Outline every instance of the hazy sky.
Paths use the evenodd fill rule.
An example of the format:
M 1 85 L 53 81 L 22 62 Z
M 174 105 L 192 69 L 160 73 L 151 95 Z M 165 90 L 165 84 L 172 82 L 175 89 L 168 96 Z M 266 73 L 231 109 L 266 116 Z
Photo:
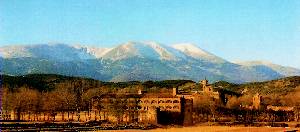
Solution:
M 300 68 L 300 0 L 189 0 L 85 0 L 0 0 L 0 46 L 14 44 L 32 44 L 54 42 L 58 42 L 70 44 L 98 45 L 104 47 L 111 47 L 124 42 L 131 41 L 156 41 L 165 44 L 169 44 L 185 42 L 195 43 L 200 47 L 217 55 L 231 61 L 250 60 L 267 60 L 278 64 L 291 66 Z

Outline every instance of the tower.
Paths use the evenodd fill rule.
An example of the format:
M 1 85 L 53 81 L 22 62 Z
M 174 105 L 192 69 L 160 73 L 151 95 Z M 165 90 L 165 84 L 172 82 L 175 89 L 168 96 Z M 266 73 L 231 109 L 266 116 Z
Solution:
M 208 80 L 204 79 L 206 80 L 201 80 L 200 83 L 202 84 L 202 88 L 203 92 L 207 93 L 212 92 L 213 92 L 212 88 L 213 87 L 209 85 Z
M 208 80 L 204 79 L 206 80 L 201 80 L 200 82 L 203 86 L 203 87 L 208 85 Z
M 183 125 L 185 126 L 189 126 L 193 124 L 193 115 L 192 117 L 193 109 L 193 99 L 187 99 L 183 98 L 182 100 L 183 104 L 182 103 L 183 107 Z
M 176 96 L 178 92 L 177 88 L 173 88 L 173 91 L 172 95 L 175 96 Z

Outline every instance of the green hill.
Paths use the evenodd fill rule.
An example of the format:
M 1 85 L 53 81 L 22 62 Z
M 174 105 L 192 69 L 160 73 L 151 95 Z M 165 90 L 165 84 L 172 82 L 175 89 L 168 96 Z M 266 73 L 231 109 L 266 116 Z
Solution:
M 52 74 L 30 74 L 26 75 L 20 76 L 15 76 L 3 75 L 3 86 L 8 88 L 12 90 L 24 86 L 41 91 L 47 91 L 52 90 L 60 86 L 66 87 L 70 87 L 88 89 L 93 88 L 106 87 L 110 89 L 116 89 L 136 86 L 138 85 L 142 86 L 146 90 L 152 88 L 160 89 L 161 88 L 167 88 L 167 89 L 175 87 L 180 87 L 186 84 L 191 83 L 193 84 L 194 82 L 190 80 L 175 80 L 153 81 L 149 81 L 141 82 L 137 81 L 123 82 L 104 82 L 96 80 L 90 78 L 74 77 Z M 237 84 L 221 81 L 213 83 L 213 86 L 219 89 L 223 89 L 234 92 L 239 93 L 246 89 L 251 95 L 258 92 L 264 95 L 269 95 L 274 94 L 281 95 L 285 95 L 296 90 L 296 89 L 300 89 L 300 76 L 294 76 L 292 77 L 288 77 L 275 80 L 268 81 L 262 82 L 257 82 L 241 84 Z M 193 85 L 193 86 L 197 88 L 197 85 Z
M 285 95 L 298 89 L 300 89 L 300 76 L 291 76 L 293 77 L 288 77 L 275 80 L 268 81 L 262 82 L 256 82 L 241 84 L 235 84 L 227 82 L 222 81 L 214 83 L 213 85 L 216 87 L 220 87 L 232 91 L 239 93 L 240 93 L 245 90 L 249 92 L 251 94 L 257 93 L 257 92 L 263 95 L 269 95 L 273 94 L 280 95 Z
M 111 89 L 116 89 L 129 87 L 138 85 L 142 85 L 146 89 L 155 87 L 156 88 L 171 88 L 179 86 L 189 82 L 194 82 L 190 80 L 175 80 L 153 81 L 149 81 L 141 82 L 137 81 L 123 82 L 104 82 L 92 79 L 91 78 L 73 77 L 66 76 L 54 74 L 29 74 L 27 75 L 19 76 L 15 76 L 3 75 L 3 86 L 8 88 L 12 90 L 17 89 L 23 86 L 24 86 L 41 91 L 50 91 L 60 86 L 67 87 L 83 88 L 85 90 L 92 88 L 107 87 Z

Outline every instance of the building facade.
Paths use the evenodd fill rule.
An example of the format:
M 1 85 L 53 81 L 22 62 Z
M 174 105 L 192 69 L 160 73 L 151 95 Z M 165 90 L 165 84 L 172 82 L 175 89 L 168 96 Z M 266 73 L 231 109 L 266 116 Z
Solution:
M 141 122 L 145 122 L 157 124 L 178 124 L 187 126 L 193 124 L 193 104 L 195 97 L 199 94 L 205 94 L 210 96 L 215 99 L 219 99 L 219 93 L 214 91 L 213 87 L 209 84 L 207 80 L 204 80 L 200 82 L 202 85 L 202 91 L 196 91 L 189 93 L 180 93 L 177 88 L 173 88 L 171 93 L 149 93 L 145 92 L 141 89 L 138 90 L 137 93 L 125 94 L 123 95 L 109 94 L 93 98 L 92 104 L 91 113 L 99 113 L 94 116 L 99 118 L 97 119 L 110 120 L 115 121 L 118 119 L 109 118 L 109 115 L 113 115 L 112 110 L 110 106 L 117 99 L 115 98 L 120 98 L 126 101 L 126 105 L 122 119 L 122 121 L 129 122 L 135 122 L 133 121 Z

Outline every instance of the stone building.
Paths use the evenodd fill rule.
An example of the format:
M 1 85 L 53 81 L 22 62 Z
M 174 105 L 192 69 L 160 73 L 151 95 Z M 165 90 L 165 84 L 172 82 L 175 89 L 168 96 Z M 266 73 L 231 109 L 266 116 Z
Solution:
M 219 99 L 219 93 L 214 91 L 213 87 L 209 84 L 207 80 L 203 80 L 200 82 L 202 85 L 202 91 L 198 91 L 195 93 L 192 92 L 188 93 L 180 93 L 177 88 L 173 88 L 171 93 L 149 93 L 145 92 L 141 89 L 138 90 L 137 93 L 132 93 L 128 94 L 120 95 L 119 94 L 120 98 L 127 100 L 128 104 L 125 108 L 124 116 L 122 121 L 129 122 L 135 122 L 133 121 L 142 122 L 147 122 L 157 124 L 178 124 L 187 126 L 193 124 L 193 104 L 195 97 L 199 94 L 206 94 L 210 96 L 215 99 Z M 113 103 L 117 95 L 115 94 L 108 94 L 97 97 L 94 97 L 92 103 L 91 113 L 97 113 L 93 116 L 98 117 L 93 119 L 110 120 L 117 120 L 115 119 L 109 118 L 111 114 L 111 110 L 109 109 L 109 105 Z
M 163 93 L 159 94 L 153 93 L 144 93 L 139 90 L 139 92 L 130 94 L 122 95 L 118 97 L 125 101 L 126 105 L 124 108 L 124 114 L 122 120 L 122 121 L 129 122 L 145 122 L 157 124 L 157 123 L 161 124 L 168 123 L 180 124 L 191 125 L 192 123 L 189 117 L 191 113 L 192 109 L 192 100 L 179 95 L 176 88 L 174 88 L 172 93 Z M 97 97 L 94 97 L 92 103 L 91 113 L 97 113 L 92 116 L 99 117 L 95 119 L 104 120 L 109 120 L 116 121 L 112 115 L 113 115 L 111 107 L 113 103 L 116 99 L 118 95 L 114 94 L 109 94 Z M 173 122 L 167 122 L 169 121 L 175 121 Z
M 202 86 L 202 91 L 200 91 L 200 92 L 208 95 L 216 99 L 219 99 L 220 95 L 221 94 L 217 91 L 214 91 L 214 89 L 212 85 L 208 83 L 208 80 L 204 79 L 206 80 L 201 80 L 200 83 Z

